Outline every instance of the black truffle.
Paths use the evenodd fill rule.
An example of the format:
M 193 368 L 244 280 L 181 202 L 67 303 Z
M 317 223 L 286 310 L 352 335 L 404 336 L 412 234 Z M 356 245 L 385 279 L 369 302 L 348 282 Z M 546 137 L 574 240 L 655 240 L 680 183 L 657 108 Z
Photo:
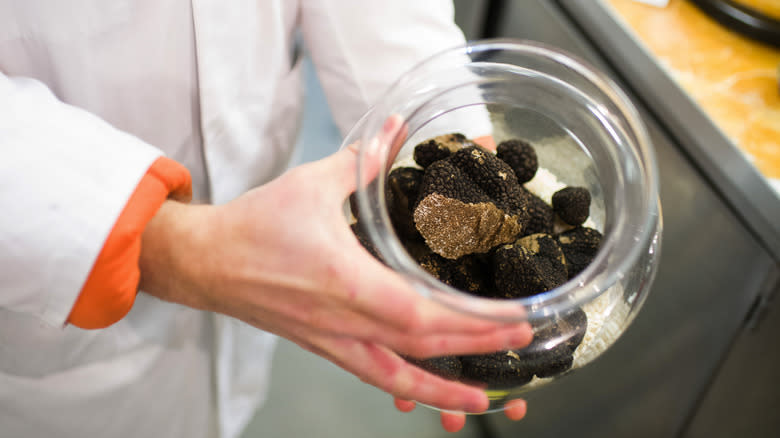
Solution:
M 512 139 L 500 143 L 497 147 L 496 151 L 497 157 L 507 163 L 514 171 L 518 180 L 521 184 L 530 181 L 534 176 L 538 169 L 538 158 L 535 150 L 528 142 L 518 139 Z
M 383 260 L 374 244 L 372 243 L 370 238 L 363 225 L 361 222 L 355 222 L 349 226 L 359 242 L 368 252 L 378 260 L 384 263 L 384 260 Z
M 460 133 L 452 133 L 438 136 L 418 144 L 415 148 L 413 153 L 413 157 L 416 163 L 422 167 L 425 168 L 434 162 L 448 157 L 463 147 L 474 146 L 475 144 Z
M 591 195 L 587 189 L 580 187 L 567 187 L 556 192 L 552 197 L 552 207 L 555 213 L 565 222 L 571 225 L 581 225 L 588 218 L 591 199 Z
M 528 221 L 522 232 L 522 236 L 539 233 L 553 234 L 555 219 L 555 215 L 552 207 L 539 197 L 524 188 L 522 190 L 526 198 L 526 202 L 528 215 Z
M 526 199 L 512 169 L 488 150 L 475 146 L 461 149 L 446 159 L 439 160 L 428 166 L 423 177 L 418 202 L 414 212 L 415 225 L 433 251 L 447 258 L 454 259 L 467 254 L 487 252 L 495 246 L 512 241 L 519 235 L 528 219 Z
M 462 291 L 481 296 L 490 296 L 494 295 L 491 279 L 491 271 L 487 261 L 477 255 L 466 255 L 454 260 L 445 258 L 429 250 L 429 252 L 416 259 L 419 265 L 442 282 Z
M 577 275 L 589 265 L 595 257 L 599 249 L 601 243 L 602 237 L 601 233 L 594 229 L 586 227 L 577 227 L 570 230 L 560 233 L 556 238 L 565 258 L 568 271 L 569 280 Z
M 444 356 L 425 359 L 418 359 L 410 357 L 405 357 L 406 361 L 418 367 L 431 373 L 450 380 L 458 380 L 462 375 L 462 364 L 460 359 L 455 356 Z
M 491 354 L 463 356 L 461 358 L 463 369 L 462 373 L 464 382 L 475 384 L 486 384 L 491 388 L 501 389 L 506 388 L 511 388 L 523 385 L 531 381 L 533 377 L 533 371 L 526 362 L 522 361 L 516 352 L 511 350 Z
M 403 239 L 408 239 L 421 240 L 422 238 L 414 225 L 413 214 L 414 207 L 419 193 L 423 175 L 423 171 L 417 168 L 409 167 L 399 167 L 391 171 L 387 176 L 385 189 L 388 212 L 392 223 L 397 234 Z
M 559 315 L 534 322 L 534 339 L 529 346 L 516 352 L 519 358 L 534 375 L 541 378 L 556 376 L 570 369 L 573 363 L 573 353 L 582 341 L 587 329 L 587 316 L 583 310 L 578 308 L 564 315 Z
M 513 298 L 526 297 L 547 291 L 564 283 L 568 278 L 566 265 L 563 253 L 555 238 L 546 234 L 534 234 L 522 238 L 511 244 L 502 245 L 496 249 L 493 255 L 495 289 L 499 297 L 506 298 Z

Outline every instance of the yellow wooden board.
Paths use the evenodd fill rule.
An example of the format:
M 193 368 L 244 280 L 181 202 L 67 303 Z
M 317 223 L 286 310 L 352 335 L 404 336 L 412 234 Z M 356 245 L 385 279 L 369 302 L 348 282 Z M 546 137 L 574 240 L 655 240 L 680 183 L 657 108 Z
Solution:
M 653 7 L 630 0 L 604 0 L 644 46 L 654 55 L 680 85 L 695 100 L 723 131 L 748 157 L 763 175 L 780 183 L 780 87 L 778 81 L 780 62 L 780 50 L 748 39 L 723 27 L 686 0 L 671 0 L 666 8 Z M 772 14 L 780 14 L 780 0 L 740 0 L 745 4 Z

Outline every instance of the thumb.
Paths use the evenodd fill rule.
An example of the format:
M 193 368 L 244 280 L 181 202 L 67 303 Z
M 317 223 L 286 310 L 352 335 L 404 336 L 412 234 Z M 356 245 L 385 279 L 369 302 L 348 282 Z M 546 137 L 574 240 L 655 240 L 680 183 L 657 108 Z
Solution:
M 374 180 L 379 172 L 382 165 L 390 165 L 384 160 L 395 155 L 405 141 L 408 129 L 401 116 L 393 115 L 386 119 L 380 132 L 364 146 L 358 142 L 351 144 L 323 160 L 323 171 L 330 178 L 337 182 L 340 191 L 344 198 L 355 191 L 359 182 L 365 186 Z M 361 167 L 359 170 L 361 174 L 358 179 L 358 163 L 359 159 Z

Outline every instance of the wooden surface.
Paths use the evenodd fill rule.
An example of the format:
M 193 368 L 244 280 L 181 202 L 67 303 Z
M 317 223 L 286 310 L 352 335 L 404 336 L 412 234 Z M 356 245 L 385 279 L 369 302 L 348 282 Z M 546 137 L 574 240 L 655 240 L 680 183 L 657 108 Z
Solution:
M 612 8 L 614 12 L 682 87 L 705 111 L 780 193 L 780 87 L 778 79 L 780 64 L 780 50 L 745 38 L 721 26 L 685 0 L 671 0 L 666 8 L 653 7 L 630 0 L 605 0 Z M 780 14 L 780 0 L 740 0 L 739 2 L 771 14 Z

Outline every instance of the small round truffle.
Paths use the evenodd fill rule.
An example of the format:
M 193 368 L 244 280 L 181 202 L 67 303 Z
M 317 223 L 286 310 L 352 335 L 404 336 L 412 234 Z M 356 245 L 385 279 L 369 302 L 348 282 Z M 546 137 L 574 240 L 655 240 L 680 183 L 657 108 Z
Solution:
M 461 148 L 476 145 L 460 133 L 453 133 L 438 136 L 427 140 L 417 145 L 414 150 L 413 157 L 416 163 L 425 169 L 434 162 L 448 157 Z
M 497 157 L 504 161 L 512 168 L 516 175 L 519 182 L 522 184 L 531 180 L 535 175 L 538 169 L 538 159 L 535 150 L 528 142 L 517 139 L 503 141 L 497 146 L 496 153 Z
M 568 277 L 571 279 L 587 267 L 595 257 L 601 244 L 602 236 L 600 232 L 594 229 L 586 227 L 577 227 L 559 234 L 556 238 L 565 258 L 568 271 Z
M 568 278 L 564 255 L 555 238 L 541 233 L 524 237 L 511 244 L 502 245 L 496 249 L 493 256 L 494 266 L 494 280 L 496 291 L 500 297 L 507 298 L 527 297 L 547 291 L 566 282 Z
M 566 187 L 553 194 L 552 199 L 552 207 L 555 213 L 565 222 L 573 226 L 581 225 L 588 218 L 591 199 L 591 195 L 587 189 L 580 187 Z

